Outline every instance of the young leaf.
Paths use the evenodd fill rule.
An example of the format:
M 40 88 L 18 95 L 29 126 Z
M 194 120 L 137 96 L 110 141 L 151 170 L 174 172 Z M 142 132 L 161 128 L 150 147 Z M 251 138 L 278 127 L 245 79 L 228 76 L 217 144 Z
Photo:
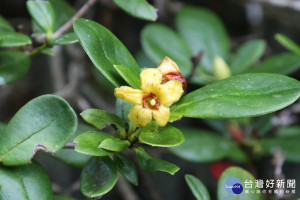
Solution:
M 265 60 L 250 70 L 249 72 L 254 73 L 277 73 L 286 75 L 291 73 L 299 69 L 300 65 L 300 57 L 297 55 L 292 54 L 288 53 L 282 53 L 284 54 L 279 54 L 271 57 Z
M 77 11 L 64 0 L 50 0 L 50 2 L 53 8 L 55 16 L 56 21 L 55 24 L 55 30 L 57 30 L 62 26 L 74 16 L 76 12 Z M 66 32 L 69 32 L 73 30 L 71 28 L 70 30 Z
M 55 29 L 55 14 L 50 2 L 46 1 L 27 1 L 27 8 L 31 16 L 35 22 L 43 32 L 47 34 L 47 38 L 50 39 Z
M 114 155 L 113 159 L 116 166 L 118 170 L 128 181 L 137 186 L 138 184 L 138 176 L 136 168 L 134 164 L 126 155 L 119 153 L 118 154 L 114 154 Z
M 160 171 L 169 173 L 173 175 L 177 172 L 180 168 L 173 164 L 163 160 L 153 157 L 149 154 L 143 149 L 144 148 L 139 147 L 134 148 L 134 149 L 136 153 L 138 162 L 141 168 L 146 171 L 151 172 L 155 172 Z
M 8 21 L 6 21 L 0 14 L 0 31 L 3 32 L 14 32 L 14 28 L 12 27 Z
M 182 9 L 178 13 L 175 20 L 175 24 L 180 34 L 185 40 L 189 46 L 192 51 L 193 55 L 197 55 L 200 51 L 204 51 L 203 57 L 201 59 L 201 63 L 208 73 L 212 71 L 213 61 L 216 56 L 222 57 L 224 59 L 227 57 L 230 47 L 229 37 L 228 36 L 224 26 L 220 19 L 212 12 L 206 9 L 187 6 Z
M 51 183 L 49 178 L 44 169 L 37 163 L 33 162 L 32 164 L 15 167 L 9 167 L 11 168 L 0 166 L 0 199 L 7 200 L 28 200 L 26 199 L 35 200 L 52 200 L 53 198 Z
M 256 73 L 252 74 L 247 74 L 235 76 L 206 86 L 192 92 L 183 97 L 180 101 L 174 104 L 171 108 L 171 114 L 176 116 L 170 118 L 174 119 L 183 116 L 189 117 L 202 118 L 229 119 L 256 116 L 262 115 L 276 111 L 285 107 L 291 104 L 299 98 L 300 94 L 300 84 L 297 80 L 281 75 L 273 74 Z
M 0 47 L 14 47 L 27 45 L 32 43 L 31 39 L 26 35 L 20 33 L 8 32 L 0 32 L 0 36 L 1 40 L 0 43 Z
M 103 110 L 95 109 L 89 109 L 84 111 L 80 114 L 85 121 L 90 124 L 91 124 L 96 127 L 96 128 L 101 130 L 105 125 L 112 123 L 119 126 L 120 127 L 125 128 L 124 122 L 119 117 L 115 115 L 110 113 Z
M 52 48 L 46 48 L 42 50 L 41 53 L 52 56 L 56 55 L 55 54 Z
M 141 133 L 139 136 L 139 141 L 146 144 L 153 146 L 157 146 L 166 147 L 176 146 L 180 144 L 184 141 L 184 137 L 181 131 L 178 129 L 170 125 L 168 125 L 164 127 L 158 127 L 156 123 L 150 123 L 150 124 L 142 128 Z
M 72 149 L 62 149 L 55 153 L 54 157 L 59 160 L 65 163 L 73 166 L 79 168 L 83 168 L 87 162 L 90 158 L 90 156 L 85 155 L 78 153 Z M 78 124 L 78 126 L 75 135 L 71 138 L 69 142 L 71 142 L 80 134 L 84 132 L 94 130 L 94 129 L 88 126 L 82 125 L 83 124 Z
M 30 65 L 30 60 L 29 56 L 28 56 L 22 52 L 18 51 L 3 51 L 1 52 L 0 53 L 0 63 L 1 67 L 0 74 L 0 85 L 4 85 L 7 84 L 12 83 L 20 79 L 28 72 Z
M 43 95 L 32 100 L 20 109 L 13 117 L 8 124 L 4 132 L 0 138 L 0 159 L 4 165 L 20 165 L 30 163 L 36 152 L 41 149 L 50 152 L 55 153 L 65 145 L 75 133 L 77 125 L 77 117 L 73 110 L 66 101 L 59 97 L 52 95 Z
M 105 149 L 106 150 L 120 152 L 126 149 L 130 146 L 130 142 L 126 140 L 119 140 L 121 139 L 114 137 L 110 137 L 112 138 L 107 138 L 102 141 L 99 146 L 99 148 Z
M 185 137 L 185 142 L 180 145 L 176 147 L 170 148 L 171 151 L 178 156 L 184 159 L 195 162 L 210 162 L 218 160 L 225 158 L 230 158 L 241 161 L 245 159 L 245 155 L 239 148 L 235 142 L 222 136 L 219 134 L 214 133 L 199 129 L 193 129 L 183 128 L 182 131 Z
M 134 75 L 133 75 L 134 73 L 127 67 L 125 67 L 121 65 L 114 65 L 114 67 L 121 76 L 127 83 L 130 86 L 134 88 L 140 89 L 141 85 L 140 79 Z
M 111 83 L 117 87 L 124 85 L 124 82 L 118 72 L 114 69 L 113 65 L 121 65 L 129 68 L 132 72 L 131 76 L 135 76 L 139 79 L 140 69 L 136 62 L 130 53 L 123 44 L 119 41 L 117 37 L 112 34 L 111 32 L 101 25 L 93 21 L 81 18 L 74 21 L 73 26 L 75 32 L 81 44 L 93 63 L 96 67 Z
M 184 77 L 189 74 L 192 67 L 192 63 L 190 58 L 192 57 L 192 53 L 190 49 L 186 43 L 176 32 L 169 28 L 163 25 L 159 24 L 150 24 L 145 27 L 142 32 L 141 37 L 141 43 L 144 51 L 154 63 L 160 63 L 163 58 L 167 56 L 174 60 L 179 67 Z
M 80 188 L 83 194 L 87 196 L 92 198 L 101 196 L 108 192 L 113 188 L 116 183 L 118 178 L 118 174 L 117 169 L 115 165 L 112 160 L 108 157 L 92 157 L 82 171 L 81 176 L 80 184 Z
M 251 40 L 242 45 L 237 51 L 233 57 L 230 63 L 230 68 L 232 73 L 234 74 L 238 74 L 242 73 L 246 71 L 261 57 L 264 52 L 266 45 L 266 44 L 264 40 Z
M 283 46 L 288 50 L 295 54 L 296 54 L 300 55 L 300 46 L 296 44 L 296 43 L 286 36 L 282 34 L 276 34 L 275 37 L 276 40 Z
M 82 134 L 81 134 L 74 139 L 74 143 L 78 143 L 74 150 L 78 152 L 78 153 L 95 156 L 105 156 L 111 154 L 112 152 L 104 149 L 98 148 L 101 142 L 108 138 L 114 137 L 113 136 L 107 133 L 95 131 L 88 131 Z
M 255 180 L 253 176 L 248 172 L 238 167 L 230 167 L 223 172 L 218 182 L 218 190 L 217 192 L 218 200 L 245 200 L 261 200 L 262 198 L 260 194 L 256 193 L 256 189 L 255 191 L 253 186 L 253 188 L 254 192 L 251 192 L 251 188 L 249 192 L 250 193 L 245 193 L 245 191 L 237 195 L 232 192 L 232 194 L 225 190 L 225 184 L 228 179 L 233 177 L 239 179 L 241 183 L 240 183 L 243 187 L 244 190 L 245 188 L 244 182 L 248 181 L 252 181 L 252 183 L 255 183 Z
M 155 21 L 157 18 L 157 14 L 156 9 L 145 0 L 128 0 L 126 1 L 122 0 L 114 0 L 114 3 L 130 15 L 138 18 L 151 21 Z
M 210 197 L 207 189 L 203 183 L 198 179 L 194 176 L 190 175 L 185 175 L 185 179 L 189 187 L 197 200 L 210 200 Z
M 79 41 L 74 32 L 70 32 L 72 33 L 69 33 L 62 35 L 61 36 L 56 38 L 51 38 L 53 39 L 49 40 L 48 44 L 51 45 L 67 45 L 75 43 Z

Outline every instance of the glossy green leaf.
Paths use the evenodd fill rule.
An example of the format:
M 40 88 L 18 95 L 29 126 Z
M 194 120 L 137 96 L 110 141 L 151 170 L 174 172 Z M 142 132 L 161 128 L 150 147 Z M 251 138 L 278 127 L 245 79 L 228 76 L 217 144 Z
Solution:
M 7 125 L 1 122 L 0 123 L 0 137 L 1 135 L 4 131 L 7 126 Z
M 124 82 L 119 74 L 112 65 L 121 65 L 129 68 L 133 73 L 133 75 L 139 78 L 140 70 L 136 62 L 130 53 L 123 44 L 119 41 L 117 37 L 113 35 L 110 31 L 101 25 L 93 21 L 81 18 L 74 21 L 73 26 L 75 32 L 79 40 L 85 51 L 88 55 L 96 67 L 109 81 L 117 87 L 124 85 Z
M 57 96 L 51 95 L 44 95 L 34 99 L 29 102 L 18 111 L 9 122 L 5 131 L 1 136 L 0 141 L 0 159 L 4 165 L 20 165 L 30 163 L 32 158 L 35 154 L 36 151 L 41 150 L 53 152 L 56 152 L 60 149 L 69 141 L 76 131 L 77 123 L 77 117 L 73 110 L 65 100 Z
M 144 51 L 151 60 L 155 63 L 160 63 L 163 58 L 167 56 L 174 60 L 179 67 L 184 77 L 189 74 L 192 67 L 192 63 L 190 58 L 192 57 L 192 53 L 190 49 L 186 43 L 176 32 L 169 28 L 163 25 L 159 24 L 150 24 L 145 27 L 142 32 L 141 37 L 141 43 Z
M 185 142 L 180 145 L 176 147 L 170 148 L 171 151 L 178 156 L 184 159 L 195 162 L 209 162 L 219 160 L 225 158 L 231 158 L 235 160 L 239 160 L 240 161 L 246 159 L 244 154 L 235 142 L 219 134 L 199 129 L 193 129 L 183 128 L 182 131 L 185 137 Z
M 31 38 L 26 35 L 20 33 L 10 32 L 0 32 L 0 39 L 1 37 L 0 43 L 0 47 L 14 47 L 27 45 L 32 43 Z
M 280 151 L 287 161 L 296 162 L 300 162 L 299 153 L 300 155 L 300 147 L 298 143 L 299 143 L 300 137 L 300 127 L 295 126 L 295 127 L 290 128 L 292 127 L 285 128 L 277 132 L 275 136 L 273 137 L 267 138 L 263 138 L 261 141 L 261 147 L 266 151 L 272 155 L 279 146 L 280 150 Z
M 300 57 L 296 55 L 287 53 L 282 53 L 284 54 L 279 54 L 271 57 L 265 60 L 250 70 L 249 72 L 254 73 L 275 73 L 282 74 L 286 75 L 291 73 L 295 71 L 300 68 Z
M 138 184 L 138 177 L 137 170 L 133 162 L 126 155 L 122 154 L 118 153 L 120 154 L 114 154 L 114 162 L 118 170 L 128 181 L 137 186 Z
M 291 104 L 299 98 L 300 94 L 300 83 L 296 80 L 283 75 L 273 74 L 255 73 L 253 74 L 248 74 L 240 75 L 228 78 L 203 87 L 190 93 L 185 96 L 171 107 L 171 115 L 175 115 L 171 119 L 179 118 L 183 116 L 199 118 L 215 118 L 224 119 L 248 117 L 262 115 L 276 111 L 285 107 Z
M 293 53 L 300 55 L 300 46 L 296 44 L 296 43 L 286 36 L 282 34 L 276 34 L 275 37 L 276 40 L 283 46 L 288 50 L 292 52 Z
M 28 72 L 30 65 L 30 60 L 29 56 L 28 56 L 22 52 L 18 51 L 2 51 L 4 52 L 0 52 L 0 85 L 4 85 L 7 84 L 12 83 L 20 79 Z
M 7 20 L 0 15 L 0 31 L 3 32 L 14 32 L 14 29 Z
M 108 157 L 92 157 L 82 171 L 81 176 L 80 186 L 81 192 L 85 195 L 89 197 L 99 197 L 106 193 L 110 191 L 116 183 L 118 178 L 118 174 L 117 169 L 115 165 L 112 160 Z
M 55 158 L 65 163 L 73 166 L 79 168 L 83 168 L 87 162 L 90 158 L 90 156 L 85 155 L 78 153 L 72 149 L 60 149 L 54 156 Z M 74 138 L 75 138 L 82 133 L 88 131 L 94 130 L 94 129 L 88 126 L 83 125 L 79 123 L 75 134 L 71 139 L 69 142 L 73 142 Z
M 168 125 L 164 127 L 160 127 L 155 123 L 151 123 L 141 129 L 141 133 L 139 136 L 139 141 L 146 144 L 153 146 L 157 146 L 166 147 L 176 146 L 180 144 L 184 141 L 184 137 L 181 131 L 178 129 L 170 125 Z
M 82 134 L 81 134 L 74 139 L 74 142 L 78 144 L 77 145 L 75 148 L 75 152 L 76 151 L 83 154 L 95 156 L 105 156 L 111 154 L 112 152 L 104 149 L 98 148 L 102 141 L 106 140 L 105 139 L 113 137 L 113 136 L 107 133 L 95 131 L 88 131 Z
M 118 72 L 121 76 L 128 84 L 130 86 L 133 88 L 135 88 L 140 89 L 141 85 L 140 79 L 136 76 L 132 74 L 135 74 L 127 67 L 125 67 L 121 65 L 114 65 L 114 67 Z
M 237 51 L 234 55 L 230 63 L 230 67 L 231 71 L 233 74 L 237 74 L 242 73 L 248 70 L 256 61 L 263 55 L 266 45 L 265 41 L 263 40 L 251 40 L 242 45 Z
M 73 33 L 69 33 L 59 36 L 61 37 L 54 38 L 50 40 L 49 40 L 48 44 L 51 45 L 67 45 L 75 43 L 79 41 L 75 34 L 72 32 Z
M 223 172 L 218 182 L 218 189 L 217 194 L 218 200 L 261 200 L 262 198 L 260 194 L 256 193 L 255 184 L 255 179 L 250 173 L 243 169 L 238 167 L 230 167 Z M 225 183 L 227 179 L 233 177 L 234 177 L 239 179 L 244 190 L 241 194 L 232 194 L 226 191 L 225 188 Z M 247 181 L 252 181 L 253 185 L 252 189 L 248 189 L 250 193 L 245 193 L 245 184 L 243 184 Z M 255 192 L 250 192 L 253 190 Z
M 46 1 L 27 1 L 26 4 L 27 4 L 27 8 L 32 18 L 42 31 L 47 34 L 47 38 L 50 39 L 53 32 L 54 32 L 55 28 L 55 14 L 52 6 L 50 2 Z
M 192 51 L 193 55 L 197 55 L 200 51 L 204 51 L 203 57 L 201 59 L 201 63 L 208 72 L 212 72 L 213 61 L 216 56 L 221 56 L 224 60 L 227 57 L 230 47 L 229 37 L 228 36 L 224 26 L 220 19 L 211 11 L 203 8 L 199 8 L 187 6 L 182 9 L 178 13 L 175 20 L 175 24 L 180 34 L 185 40 L 189 46 Z
M 59 195 L 55 195 L 53 199 L 54 200 L 75 200 L 75 199 L 70 197 Z
M 187 183 L 193 194 L 197 200 L 210 200 L 210 197 L 207 189 L 203 183 L 199 179 L 192 175 L 185 175 L 185 179 Z
M 74 16 L 76 12 L 77 11 L 64 0 L 50 0 L 50 2 L 53 8 L 55 16 L 56 21 L 55 26 L 55 30 L 59 29 L 62 26 Z M 66 32 L 69 32 L 73 30 L 71 28 L 70 30 Z
M 138 18 L 146 20 L 154 21 L 158 18 L 156 8 L 151 5 L 145 0 L 126 0 L 128 1 L 120 0 L 114 0 L 115 4 L 122 9 L 127 13 L 132 16 Z
M 144 148 L 139 147 L 134 148 L 134 149 L 136 153 L 138 162 L 140 166 L 144 171 L 151 172 L 155 172 L 160 171 L 169 173 L 173 175 L 177 172 L 180 168 L 173 164 L 163 160 L 153 157 L 149 154 L 143 149 Z
M 114 137 L 105 139 L 100 143 L 99 148 L 101 148 L 106 150 L 120 152 L 126 149 L 130 146 L 130 142 L 126 140 L 122 140 L 118 138 Z
M 28 165 L 21 166 L 15 167 L 9 167 L 0 166 L 0 199 L 3 200 L 42 200 L 40 199 L 47 200 L 53 200 L 53 196 L 52 191 L 50 179 L 44 169 L 37 163 L 33 162 L 32 164 Z
M 102 129 L 105 125 L 113 123 L 114 124 L 119 126 L 120 127 L 125 128 L 124 122 L 116 115 L 110 113 L 103 110 L 95 109 L 89 109 L 84 111 L 80 114 L 85 121 L 90 124 L 94 126 L 99 129 Z
M 133 105 L 133 104 L 130 103 L 119 98 L 116 98 L 116 114 L 121 118 L 127 122 L 129 122 L 130 121 L 128 117 L 129 110 L 130 110 Z

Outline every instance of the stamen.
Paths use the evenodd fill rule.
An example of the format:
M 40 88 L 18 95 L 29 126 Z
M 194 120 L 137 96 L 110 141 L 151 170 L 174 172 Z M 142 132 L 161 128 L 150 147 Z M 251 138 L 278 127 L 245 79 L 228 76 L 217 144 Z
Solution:
M 154 106 L 156 103 L 155 99 L 151 99 L 149 102 L 151 106 Z

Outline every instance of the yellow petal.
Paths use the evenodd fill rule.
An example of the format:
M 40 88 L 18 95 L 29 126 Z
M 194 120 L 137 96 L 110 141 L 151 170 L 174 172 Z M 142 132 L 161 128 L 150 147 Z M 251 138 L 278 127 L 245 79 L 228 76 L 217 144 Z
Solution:
M 147 94 L 151 92 L 156 93 L 159 88 L 160 85 L 162 80 L 162 75 L 160 71 L 158 69 L 154 68 L 148 68 L 144 70 L 143 70 L 140 75 L 141 83 L 141 87 L 143 92 Z
M 130 109 L 129 114 L 128 116 L 130 120 L 135 126 L 139 127 L 143 127 L 147 125 L 147 124 L 151 122 L 152 118 L 152 111 L 150 109 L 146 108 L 144 108 L 140 105 L 135 105 Z
M 138 89 L 134 89 L 130 87 L 126 86 L 122 86 L 119 88 L 115 88 L 114 92 L 116 97 L 120 98 L 128 102 L 135 104 L 141 105 L 142 101 L 143 95 L 142 91 Z
M 160 105 L 163 105 L 168 106 L 179 100 L 181 96 L 182 96 L 184 92 L 182 87 L 182 83 L 179 81 L 175 80 L 171 80 L 160 86 L 158 95 L 159 97 L 159 101 Z
M 161 105 L 159 108 L 159 110 L 155 110 L 151 111 L 153 112 L 153 117 L 156 121 L 159 126 L 164 126 L 166 125 L 168 121 L 170 116 L 170 112 L 169 108 Z
M 164 74 L 167 74 L 171 72 L 180 72 L 179 68 L 175 62 L 171 59 L 169 57 L 165 57 L 158 66 L 158 68 L 164 76 Z

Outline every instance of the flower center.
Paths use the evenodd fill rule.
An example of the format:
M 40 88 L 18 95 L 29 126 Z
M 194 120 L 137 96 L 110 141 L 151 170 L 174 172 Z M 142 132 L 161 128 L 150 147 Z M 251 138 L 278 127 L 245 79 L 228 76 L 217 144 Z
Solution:
M 147 108 L 146 107 L 156 110 L 159 110 L 159 100 L 156 94 L 155 94 L 151 92 L 152 93 L 147 94 L 149 95 L 144 95 L 143 98 L 143 105 L 142 103 L 143 108 Z

